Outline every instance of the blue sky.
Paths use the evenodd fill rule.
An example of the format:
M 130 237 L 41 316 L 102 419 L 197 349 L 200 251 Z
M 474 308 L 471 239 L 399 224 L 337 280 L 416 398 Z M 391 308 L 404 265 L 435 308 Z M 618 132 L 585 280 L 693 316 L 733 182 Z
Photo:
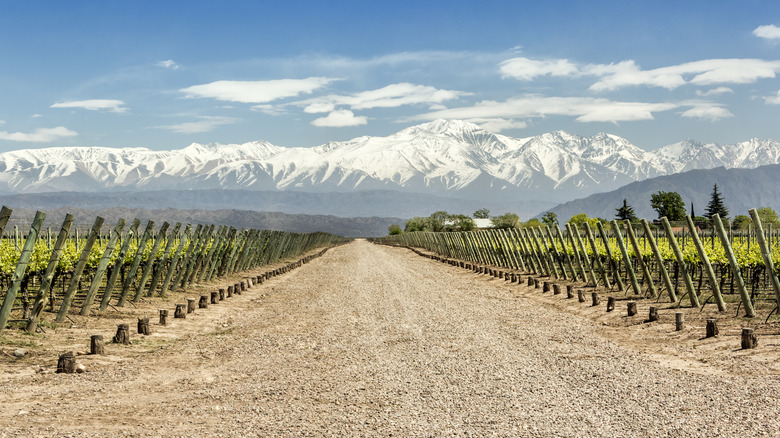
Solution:
M 152 1 L 0 1 L 0 151 L 57 146 L 147 147 L 151 149 L 177 149 L 194 142 L 239 143 L 263 139 L 281 146 L 309 146 L 366 135 L 385 136 L 406 127 L 438 118 L 466 119 L 506 135 L 523 138 L 557 129 L 585 136 L 608 131 L 649 150 L 688 138 L 706 142 L 731 143 L 755 137 L 780 140 L 780 2 L 658 1 L 547 1 L 397 1 L 389 2 L 327 1 Z

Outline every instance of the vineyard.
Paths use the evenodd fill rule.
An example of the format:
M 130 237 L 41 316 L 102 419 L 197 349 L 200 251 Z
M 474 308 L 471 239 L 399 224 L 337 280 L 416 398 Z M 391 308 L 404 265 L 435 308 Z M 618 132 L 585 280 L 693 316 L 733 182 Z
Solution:
M 722 313 L 731 302 L 748 317 L 763 316 L 768 319 L 776 312 L 780 297 L 780 286 L 773 260 L 780 259 L 780 244 L 777 233 L 764 228 L 755 210 L 750 210 L 753 226 L 749 232 L 726 229 L 717 214 L 704 230 L 696 226 L 687 215 L 685 227 L 674 227 L 664 217 L 655 228 L 644 219 L 637 223 L 613 221 L 608 229 L 599 222 L 594 230 L 587 222 L 581 230 L 576 224 L 567 223 L 563 231 L 558 227 L 536 227 L 517 229 L 491 229 L 468 232 L 417 232 L 377 238 L 377 243 L 425 249 L 447 259 L 459 260 L 476 269 L 491 267 L 506 269 L 550 278 L 582 282 L 591 287 L 601 286 L 610 290 L 698 308 L 714 303 Z
M 310 233 L 304 234 L 265 230 L 241 229 L 223 225 L 188 225 L 163 223 L 157 228 L 151 219 L 141 230 L 141 220 L 135 219 L 129 225 L 122 218 L 110 229 L 104 229 L 104 219 L 98 216 L 91 227 L 85 231 L 73 226 L 74 216 L 67 214 L 57 234 L 40 230 L 46 214 L 38 211 L 26 232 L 3 233 L 13 212 L 5 206 L 0 212 L 0 266 L 0 287 L 3 291 L 0 315 L 0 334 L 11 322 L 21 325 L 29 332 L 34 332 L 45 313 L 52 314 L 56 323 L 64 322 L 73 312 L 83 316 L 118 308 L 150 296 L 165 296 L 168 291 L 296 257 L 315 249 L 341 243 L 347 239 L 325 233 Z

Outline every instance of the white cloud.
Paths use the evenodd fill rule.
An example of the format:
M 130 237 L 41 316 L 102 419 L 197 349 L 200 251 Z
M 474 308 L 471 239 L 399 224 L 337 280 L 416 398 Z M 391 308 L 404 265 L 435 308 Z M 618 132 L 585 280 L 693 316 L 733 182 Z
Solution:
M 35 113 L 37 114 L 33 114 L 32 113 L 31 118 L 41 118 L 44 116 L 41 114 Z
M 704 92 L 700 90 L 696 90 L 696 92 L 697 96 L 704 97 L 713 96 L 728 93 L 734 93 L 734 92 L 731 88 L 725 87 L 716 87 L 718 88 L 711 89 L 705 92 Z
M 60 126 L 53 128 L 41 128 L 37 129 L 31 133 L 15 132 L 0 131 L 0 140 L 6 140 L 20 142 L 51 142 L 61 138 L 76 136 L 78 133 L 62 126 Z
M 780 39 L 780 28 L 773 25 L 762 25 L 753 30 L 753 34 L 758 37 L 771 40 Z
M 198 121 L 192 122 L 188 122 L 171 125 L 158 126 L 158 128 L 169 130 L 176 133 L 189 134 L 209 132 L 215 129 L 219 126 L 223 125 L 236 123 L 238 119 L 228 117 L 214 116 L 201 116 Z
M 304 79 L 285 79 L 262 81 L 229 81 L 225 80 L 187 87 L 179 90 L 189 98 L 211 98 L 223 101 L 229 101 L 247 103 L 265 103 L 284 98 L 297 96 L 301 94 L 308 94 L 337 80 L 336 78 L 316 77 L 312 77 Z
M 529 81 L 539 76 L 549 75 L 552 76 L 569 76 L 578 74 L 578 69 L 576 65 L 565 59 L 543 60 L 534 60 L 524 57 L 517 57 L 502 62 L 499 69 L 503 78 L 510 77 L 516 79 Z
M 466 120 L 466 121 L 477 124 L 486 130 L 491 132 L 496 133 L 509 129 L 525 129 L 528 125 L 527 121 L 522 121 L 510 119 L 498 118 L 475 118 Z
M 689 109 L 682 113 L 682 117 L 691 118 L 696 118 L 704 120 L 716 121 L 723 118 L 734 117 L 732 113 L 726 109 L 718 105 L 712 104 L 701 104 Z
M 776 95 L 772 96 L 764 97 L 765 103 L 768 104 L 780 105 L 780 91 L 778 91 Z
M 582 71 L 586 74 L 590 74 L 603 77 L 589 88 L 594 91 L 611 91 L 628 86 L 645 85 L 666 88 L 671 90 L 688 83 L 695 85 L 710 85 L 722 83 L 744 84 L 753 83 L 760 79 L 774 78 L 780 70 L 780 61 L 769 61 L 758 59 L 708 59 L 649 70 L 642 70 L 632 61 L 625 61 L 618 64 L 588 66 Z M 693 76 L 689 81 L 685 78 L 689 76 Z
M 503 101 L 483 101 L 469 107 L 454 108 L 426 113 L 408 118 L 412 120 L 458 119 L 468 120 L 477 119 L 493 119 L 500 118 L 512 120 L 552 116 L 574 116 L 578 122 L 610 122 L 615 123 L 623 121 L 650 120 L 654 118 L 653 113 L 674 109 L 684 105 L 673 103 L 621 102 L 601 98 L 579 97 L 548 97 L 536 95 L 527 95 Z
M 117 113 L 125 113 L 128 109 L 122 106 L 126 104 L 120 100 L 98 99 L 93 99 L 91 100 L 86 100 L 62 102 L 56 103 L 50 106 L 50 108 L 78 108 L 95 111 L 103 110 L 105 111 Z
M 343 127 L 365 125 L 367 124 L 367 116 L 355 116 L 353 112 L 348 110 L 338 110 L 330 113 L 325 117 L 316 119 L 311 122 L 312 125 L 320 127 Z
M 160 67 L 173 70 L 177 70 L 179 67 L 174 61 L 169 59 L 170 60 L 159 61 L 159 62 L 155 64 Z
M 252 110 L 264 113 L 269 115 L 278 116 L 283 115 L 288 113 L 283 106 L 278 105 L 262 104 L 258 104 L 260 105 L 255 105 L 251 107 Z
M 503 78 L 512 78 L 529 81 L 544 75 L 566 77 L 594 76 L 600 78 L 590 86 L 590 90 L 599 92 L 611 91 L 630 86 L 645 86 L 665 88 L 671 90 L 687 84 L 702 86 L 727 83 L 738 84 L 754 83 L 760 79 L 774 78 L 780 70 L 780 61 L 772 61 L 757 59 L 708 59 L 648 70 L 641 69 L 634 60 L 627 60 L 616 63 L 578 65 L 566 59 L 535 60 L 523 57 L 508 59 L 498 65 Z
M 453 90 L 438 89 L 434 87 L 407 83 L 396 83 L 377 89 L 365 91 L 350 95 L 329 95 L 294 103 L 300 105 L 305 105 L 304 112 L 311 113 L 318 113 L 331 112 L 338 106 L 347 106 L 351 109 L 358 110 L 377 108 L 390 108 L 418 104 L 439 104 L 445 101 L 456 99 L 461 96 L 470 95 L 471 93 Z

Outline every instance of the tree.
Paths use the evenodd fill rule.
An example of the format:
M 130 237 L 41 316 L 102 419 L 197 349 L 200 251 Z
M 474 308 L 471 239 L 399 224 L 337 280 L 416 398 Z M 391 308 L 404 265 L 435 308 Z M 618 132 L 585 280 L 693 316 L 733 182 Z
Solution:
M 388 228 L 388 234 L 391 235 L 398 235 L 403 233 L 403 231 L 400 226 L 399 224 L 391 224 Z
M 476 210 L 473 215 L 474 218 L 481 219 L 486 219 L 490 218 L 490 210 L 486 208 L 482 208 L 477 210 Z
M 576 225 L 579 229 L 579 227 L 583 227 L 586 222 L 593 229 L 597 228 L 597 223 L 600 222 L 600 218 L 589 218 L 586 213 L 581 213 L 576 215 L 575 215 L 570 218 L 569 223 Z
M 475 221 L 471 218 L 467 216 L 461 214 L 451 215 L 450 216 L 447 221 L 447 231 L 469 231 L 473 230 L 476 226 Z
M 666 217 L 670 221 L 680 221 L 684 219 L 686 213 L 684 203 L 680 195 L 675 192 L 667 192 L 659 191 L 658 193 L 651 195 L 651 206 L 658 214 L 658 218 Z
M 717 184 L 714 184 L 713 190 L 710 201 L 706 209 L 705 217 L 711 220 L 714 214 L 718 214 L 722 220 L 727 220 L 729 212 L 725 206 L 721 195 L 718 191 Z
M 506 213 L 503 215 L 490 218 L 494 228 L 504 229 L 511 228 L 518 228 L 522 225 L 518 215 L 511 213 Z
M 522 228 L 528 228 L 539 227 L 544 225 L 540 220 L 536 218 L 533 218 L 528 220 L 528 221 L 521 225 Z
M 628 220 L 633 221 L 637 220 L 637 218 L 632 207 L 628 206 L 626 198 L 623 201 L 623 206 L 617 209 L 616 210 L 616 218 L 622 220 Z
M 733 218 L 732 224 L 732 228 L 739 229 L 748 229 L 752 221 L 750 217 L 745 215 L 738 215 Z
M 447 224 L 447 222 L 450 217 L 449 213 L 445 211 L 437 211 L 430 215 L 429 220 L 431 227 L 431 231 L 438 232 L 445 231 Z
M 757 214 L 762 223 L 762 226 L 765 226 L 770 223 L 773 227 L 778 225 L 779 222 L 778 215 L 772 208 L 768 207 L 762 207 L 757 209 Z
M 430 226 L 430 222 L 428 218 L 420 217 L 414 217 L 406 222 L 405 225 L 404 232 L 430 231 L 432 231 L 432 227 Z
M 548 211 L 542 217 L 542 222 L 546 225 L 550 227 L 558 226 L 558 221 L 557 216 L 555 213 Z

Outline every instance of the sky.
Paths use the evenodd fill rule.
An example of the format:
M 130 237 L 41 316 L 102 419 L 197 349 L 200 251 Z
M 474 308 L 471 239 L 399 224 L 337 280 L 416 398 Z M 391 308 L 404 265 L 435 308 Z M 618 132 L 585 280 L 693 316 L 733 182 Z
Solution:
M 72 1 L 0 0 L 0 152 L 33 148 L 72 146 L 142 147 L 157 150 L 178 149 L 193 143 L 239 143 L 262 140 L 284 147 L 307 147 L 364 136 L 386 136 L 407 127 L 441 118 L 468 120 L 496 133 L 520 138 L 560 130 L 587 137 L 602 132 L 620 135 L 647 151 L 686 139 L 724 144 L 754 139 L 780 139 L 780 1 L 403 1 L 382 2 L 364 1 Z

